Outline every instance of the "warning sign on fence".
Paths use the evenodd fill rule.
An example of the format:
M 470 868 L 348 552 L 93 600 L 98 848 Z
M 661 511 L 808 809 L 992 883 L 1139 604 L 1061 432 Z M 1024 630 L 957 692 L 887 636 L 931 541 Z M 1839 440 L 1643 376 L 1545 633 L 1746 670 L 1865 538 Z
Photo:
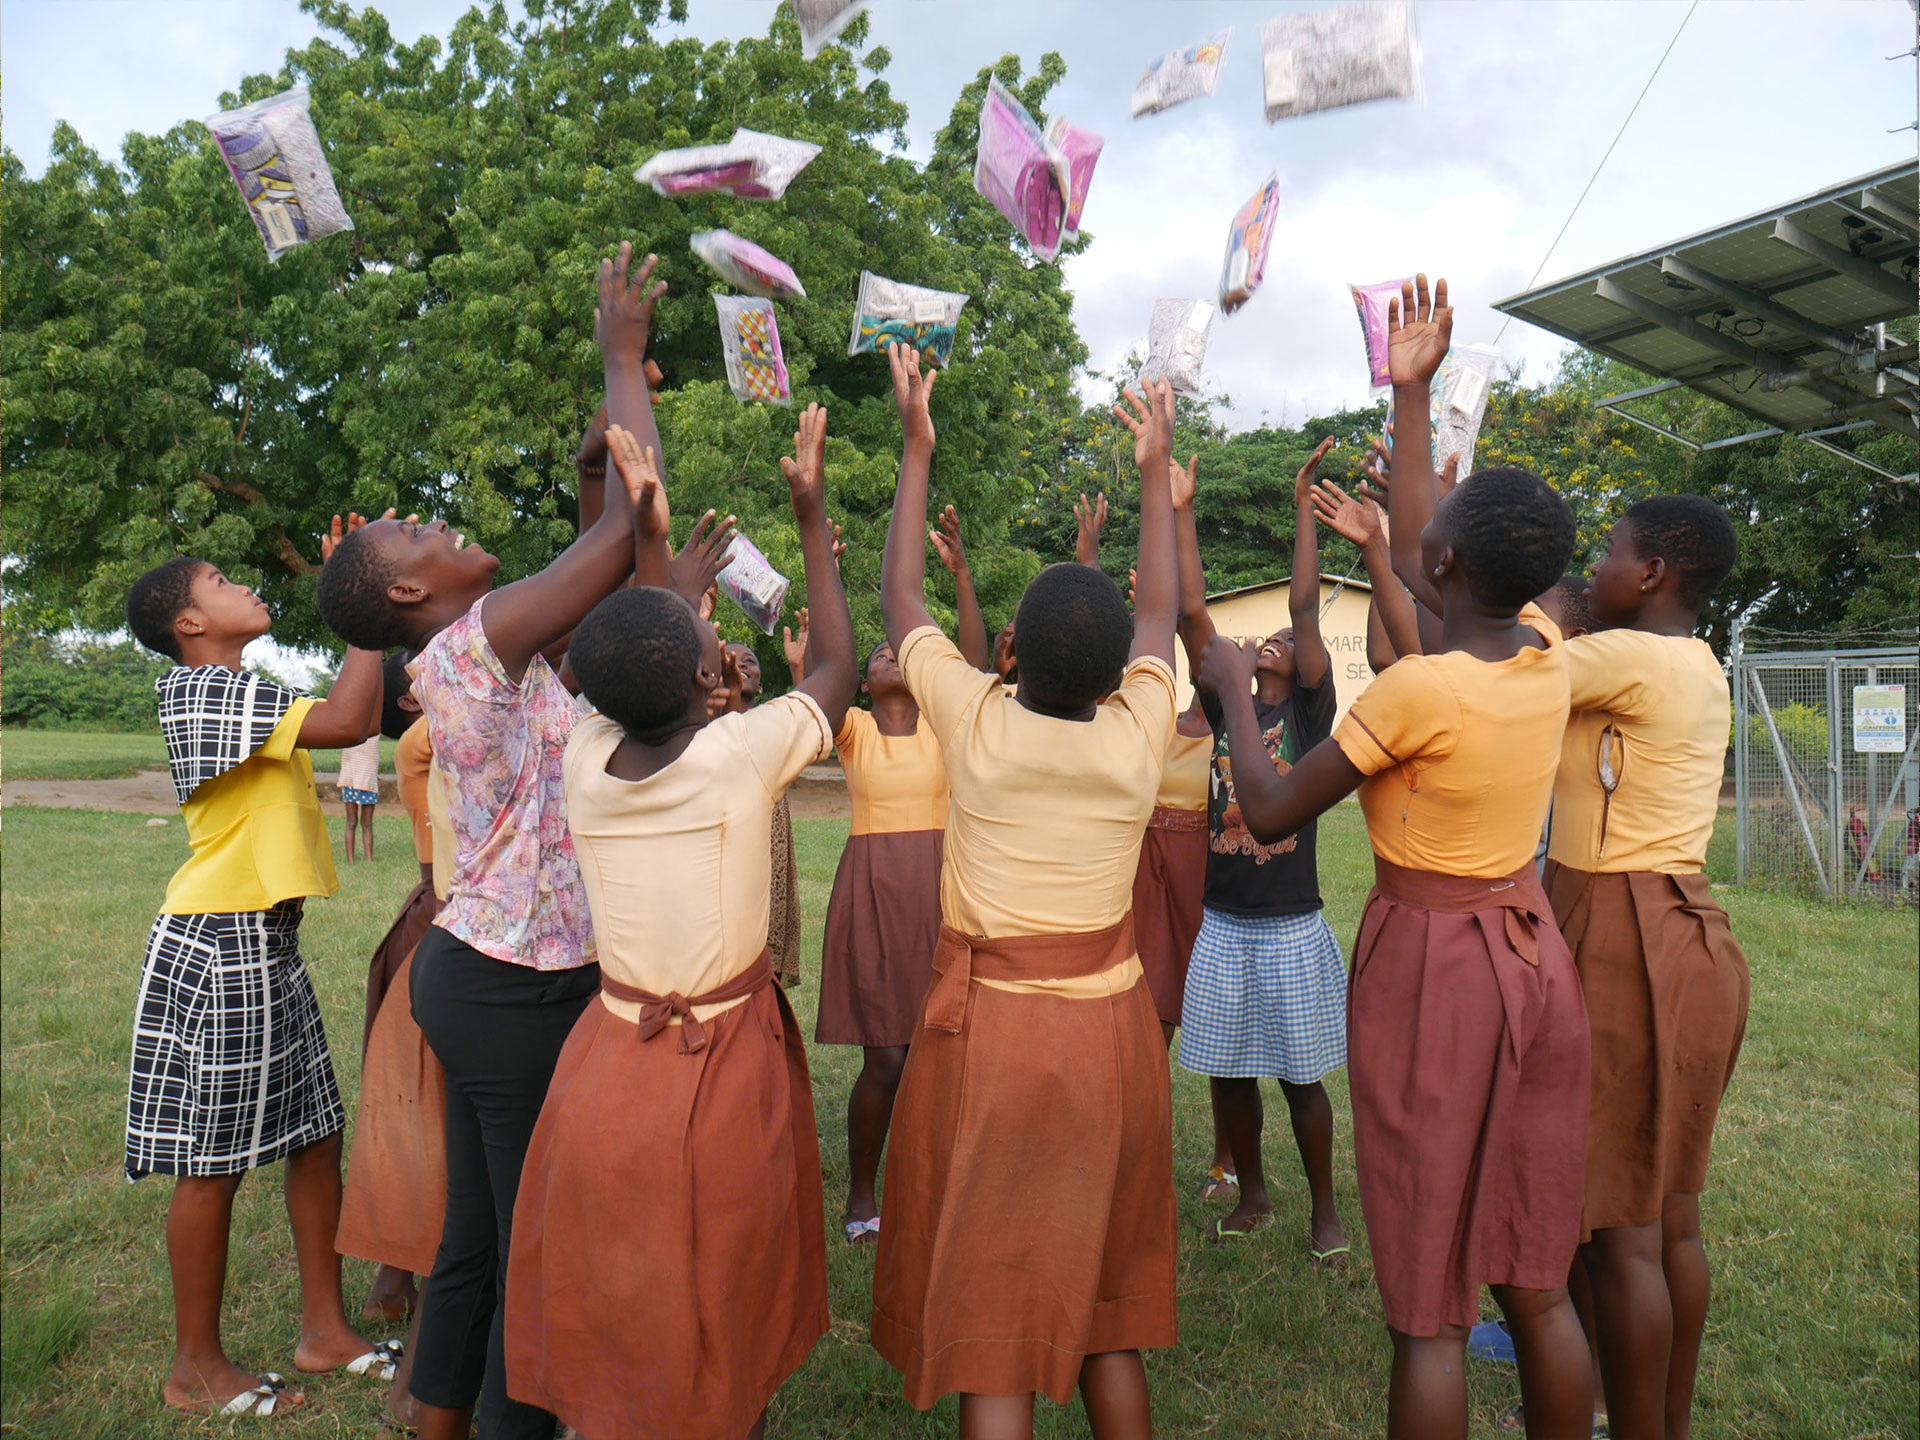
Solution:
M 1853 748 L 1855 752 L 1902 754 L 1906 749 L 1904 685 L 1862 685 L 1853 688 Z

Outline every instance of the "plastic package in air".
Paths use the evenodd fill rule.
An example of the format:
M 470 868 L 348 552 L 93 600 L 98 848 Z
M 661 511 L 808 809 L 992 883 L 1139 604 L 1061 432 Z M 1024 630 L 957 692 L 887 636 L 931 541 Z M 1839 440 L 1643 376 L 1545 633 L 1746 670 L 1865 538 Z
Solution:
M 1103 139 L 1057 117 L 1044 135 L 1017 98 L 996 78 L 992 78 L 979 115 L 979 139 L 974 176 L 975 189 L 1009 220 L 1041 260 L 1053 261 L 1062 245 L 1077 236 L 1080 215 Z
M 1493 381 L 1503 357 L 1496 347 L 1478 345 L 1454 348 L 1435 377 L 1432 394 L 1433 465 L 1437 474 L 1451 457 L 1459 455 L 1458 479 L 1465 479 L 1474 470 L 1474 453 Z
M 1191 99 L 1215 92 L 1233 30 L 1228 28 L 1194 45 L 1169 52 L 1153 62 L 1137 83 L 1131 98 L 1131 112 L 1134 118 L 1154 113 Z
M 848 355 L 881 351 L 888 345 L 899 341 L 914 345 L 924 362 L 946 365 L 954 342 L 957 320 L 968 297 L 962 293 L 943 292 L 892 280 L 863 270 L 860 280 Z
M 824 46 L 831 42 L 867 7 L 869 0 L 792 0 L 794 12 L 802 31 L 804 54 L 810 58 L 817 55 Z
M 791 267 L 758 245 L 726 230 L 698 232 L 691 237 L 690 249 L 704 263 L 732 285 L 751 294 L 764 297 L 805 296 L 805 291 Z
M 637 169 L 634 177 L 668 198 L 719 191 L 750 199 L 780 200 L 792 181 L 821 150 L 819 145 L 740 128 L 727 143 L 689 147 L 656 153 Z
M 727 374 L 732 391 L 741 401 L 780 404 L 791 404 L 789 377 L 784 360 L 773 304 L 769 299 L 716 295 L 714 299 L 719 319 Z
M 1137 375 L 1136 386 L 1164 378 L 1177 393 L 1199 393 L 1205 351 L 1215 311 L 1214 303 L 1203 300 L 1155 299 L 1150 321 L 1149 357 Z
M 1277 172 L 1271 172 L 1259 189 L 1242 207 L 1232 222 L 1219 288 L 1221 311 L 1230 315 L 1247 302 L 1261 283 L 1278 215 L 1279 198 Z
M 764 554 L 743 534 L 736 532 L 730 546 L 728 563 L 717 573 L 716 582 L 764 633 L 771 635 L 779 621 L 790 585 L 789 579 L 778 572 Z
M 1049 125 L 1046 138 L 1049 149 L 1064 163 L 1069 177 L 1066 210 L 1061 238 L 1062 245 L 1070 244 L 1079 237 L 1081 217 L 1094 169 L 1104 146 L 1104 138 L 1056 116 Z
M 1354 3 L 1280 17 L 1261 25 L 1261 42 L 1266 118 L 1268 122 L 1378 99 L 1416 97 L 1420 92 L 1421 53 L 1414 30 L 1410 0 L 1360 0 Z
M 1412 281 L 1412 276 L 1364 286 L 1350 284 L 1349 288 L 1363 334 L 1369 367 L 1370 384 L 1376 393 L 1391 387 L 1391 378 L 1388 366 L 1387 313 L 1389 300 L 1401 295 L 1402 287 Z
M 354 227 L 342 204 L 310 116 L 307 88 L 296 88 L 239 109 L 212 116 L 205 123 L 216 141 L 263 240 L 271 262 L 298 246 Z

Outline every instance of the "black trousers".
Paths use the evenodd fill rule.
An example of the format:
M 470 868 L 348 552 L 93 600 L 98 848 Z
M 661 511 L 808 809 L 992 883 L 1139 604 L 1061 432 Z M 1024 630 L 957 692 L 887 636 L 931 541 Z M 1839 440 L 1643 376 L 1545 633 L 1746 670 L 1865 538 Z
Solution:
M 595 963 L 565 971 L 541 971 L 491 958 L 435 925 L 415 952 L 410 993 L 413 1015 L 446 1072 L 447 1202 L 442 1240 L 423 1294 L 411 1387 L 414 1397 L 429 1405 L 458 1409 L 476 1404 L 480 1440 L 552 1440 L 557 1423 L 547 1412 L 508 1399 L 504 1363 L 505 1282 L 513 1211 L 524 1160 L 560 1051 L 581 1011 L 598 990 L 600 970 Z

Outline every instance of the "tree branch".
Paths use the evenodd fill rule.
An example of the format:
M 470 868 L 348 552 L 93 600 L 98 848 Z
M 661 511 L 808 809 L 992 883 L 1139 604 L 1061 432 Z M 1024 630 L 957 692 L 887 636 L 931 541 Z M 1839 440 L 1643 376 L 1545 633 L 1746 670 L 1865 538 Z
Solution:
M 271 521 L 270 533 L 277 556 L 289 571 L 297 575 L 316 574 L 320 567 L 307 560 L 299 551 L 280 524 Z M 263 493 L 248 482 L 226 480 L 205 471 L 196 472 L 194 478 L 214 491 L 232 495 L 263 511 L 267 509 L 268 503 Z

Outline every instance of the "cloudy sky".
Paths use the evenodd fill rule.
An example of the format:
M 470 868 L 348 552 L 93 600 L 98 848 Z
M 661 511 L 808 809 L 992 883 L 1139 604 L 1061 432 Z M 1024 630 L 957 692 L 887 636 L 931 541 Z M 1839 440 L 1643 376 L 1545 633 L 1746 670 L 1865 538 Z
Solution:
M 1456 341 L 1492 342 L 1503 320 L 1488 303 L 1523 289 L 1688 10 L 1688 0 L 1420 0 L 1417 21 L 1425 53 L 1425 101 L 1375 103 L 1268 126 L 1262 119 L 1258 24 L 1272 15 L 1313 6 L 1300 0 L 875 0 L 871 34 L 894 55 L 888 80 L 912 108 L 911 147 L 923 155 L 959 88 L 982 67 L 1013 51 L 1031 68 L 1050 49 L 1069 65 L 1054 107 L 1108 137 L 1083 220 L 1095 243 L 1067 264 L 1079 324 L 1099 367 L 1142 342 L 1153 297 L 1213 295 L 1229 218 L 1271 170 L 1278 170 L 1283 206 L 1264 289 L 1244 311 L 1216 324 L 1208 358 L 1209 385 L 1233 396 L 1237 423 L 1290 422 L 1368 398 L 1363 353 L 1346 287 L 1423 269 L 1448 276 L 1457 306 Z M 1915 156 L 1915 106 L 1915 62 L 1885 58 L 1914 47 L 1914 10 L 1903 0 L 1701 0 L 1616 151 L 1541 275 L 1542 283 Z M 4 141 L 37 173 L 58 117 L 98 147 L 208 113 L 243 74 L 270 70 L 317 29 L 292 0 L 7 0 L 0 14 Z M 1235 32 L 1218 93 L 1136 122 L 1127 113 L 1133 82 L 1156 55 L 1231 25 Z M 689 32 L 710 39 L 764 31 L 776 0 L 693 0 Z M 462 0 L 390 0 L 383 8 L 401 38 L 448 31 Z M 1560 342 L 1517 322 L 1500 341 L 1508 358 L 1536 378 L 1552 367 Z

